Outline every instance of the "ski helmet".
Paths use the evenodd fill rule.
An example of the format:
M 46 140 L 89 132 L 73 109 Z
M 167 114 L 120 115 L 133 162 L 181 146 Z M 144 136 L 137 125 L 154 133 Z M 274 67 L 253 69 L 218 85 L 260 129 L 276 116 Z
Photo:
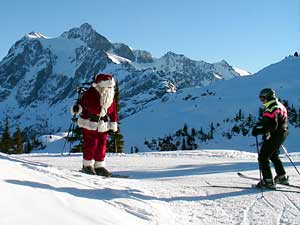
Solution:
M 266 99 L 267 100 L 274 98 L 275 98 L 275 91 L 273 89 L 269 88 L 264 88 L 266 89 L 262 89 L 259 94 L 259 97 L 262 97 Z

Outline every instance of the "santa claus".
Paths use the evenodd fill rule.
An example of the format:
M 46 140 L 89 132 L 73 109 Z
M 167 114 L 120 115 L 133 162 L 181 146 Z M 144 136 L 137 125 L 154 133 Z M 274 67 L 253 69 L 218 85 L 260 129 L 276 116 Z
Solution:
M 118 120 L 115 100 L 114 99 L 114 92 L 115 82 L 111 74 L 102 74 L 97 75 L 91 87 L 84 93 L 82 97 L 71 109 L 72 114 L 80 114 L 78 121 L 78 126 L 82 128 L 83 138 L 83 172 L 94 175 L 106 176 L 107 177 L 112 175 L 105 167 L 106 144 L 107 142 L 108 131 L 111 130 L 115 132 L 118 128 Z

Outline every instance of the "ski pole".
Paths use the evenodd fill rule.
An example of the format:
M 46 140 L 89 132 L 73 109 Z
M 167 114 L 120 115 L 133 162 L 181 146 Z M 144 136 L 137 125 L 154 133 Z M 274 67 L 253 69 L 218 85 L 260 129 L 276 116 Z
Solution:
M 257 136 L 255 136 L 256 138 L 256 148 L 258 156 L 258 162 L 259 168 L 260 182 L 262 182 L 262 172 L 261 165 L 259 157 L 259 151 L 260 153 L 259 148 L 258 140 Z M 263 189 L 263 187 L 261 187 L 262 198 L 264 198 Z
M 288 158 L 296 170 L 299 175 L 300 175 L 300 173 L 296 166 L 289 155 L 289 154 L 287 150 L 284 146 L 285 145 L 281 145 L 281 146 L 285 153 Z
M 73 129 L 74 125 L 74 121 L 76 118 L 76 113 L 75 113 L 71 120 L 71 122 L 66 138 L 66 140 L 62 149 L 61 154 L 62 156 L 64 151 L 64 150 L 69 137 L 70 133 Z

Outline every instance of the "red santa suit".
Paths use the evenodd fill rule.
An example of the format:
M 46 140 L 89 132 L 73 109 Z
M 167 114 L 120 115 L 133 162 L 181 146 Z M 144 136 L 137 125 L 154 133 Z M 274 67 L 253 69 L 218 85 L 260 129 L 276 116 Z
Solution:
M 118 127 L 117 123 L 118 121 L 116 105 L 114 98 L 114 90 L 115 82 L 112 76 L 108 74 L 98 74 L 91 88 L 86 91 L 79 102 L 79 108 L 78 115 L 80 112 L 80 117 L 78 120 L 78 126 L 83 128 L 83 167 L 87 167 L 90 166 L 96 168 L 104 167 L 105 165 L 106 146 L 108 133 L 106 133 L 110 130 L 117 131 Z

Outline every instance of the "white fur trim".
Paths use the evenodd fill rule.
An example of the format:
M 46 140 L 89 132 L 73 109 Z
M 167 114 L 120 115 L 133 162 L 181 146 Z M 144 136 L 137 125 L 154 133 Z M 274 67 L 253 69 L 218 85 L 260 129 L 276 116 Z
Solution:
M 79 111 L 76 113 L 77 115 L 81 113 L 82 112 L 82 108 L 79 104 L 78 107 L 79 105 Z M 73 110 L 73 106 L 74 107 L 73 105 L 70 110 L 72 115 L 74 115 L 75 114 Z
M 97 122 L 93 122 L 88 120 L 89 119 L 83 119 L 80 117 L 77 122 L 79 127 L 80 127 L 90 130 L 96 130 L 97 128 Z
M 111 128 L 110 122 L 106 122 L 102 120 L 101 120 L 98 122 L 93 122 L 87 119 L 79 118 L 77 122 L 79 127 L 81 127 L 90 130 L 97 130 L 98 128 L 98 132 L 105 132 L 111 129 L 110 126 Z
M 115 132 L 118 130 L 118 123 L 116 122 L 110 122 L 110 130 L 111 130 Z
M 106 88 L 110 87 L 114 87 L 115 85 L 115 81 L 113 77 L 110 81 L 110 79 L 108 80 L 104 80 L 97 83 L 93 82 L 92 85 L 94 87 L 98 86 L 98 87 L 102 88 L 100 87 L 106 87 Z
M 94 162 L 94 160 L 86 160 L 84 158 L 82 162 L 84 167 L 91 166 L 93 166 Z
M 111 80 L 104 80 L 100 82 L 97 83 L 97 86 L 102 87 L 106 87 L 106 88 L 110 87 L 114 87 L 115 86 L 115 82 L 113 77 Z
M 100 120 L 98 124 L 98 131 L 101 132 L 105 132 L 109 130 L 109 122 L 106 122 L 102 120 Z
M 94 168 L 106 167 L 104 166 L 106 166 L 106 162 L 104 161 L 95 161 Z

